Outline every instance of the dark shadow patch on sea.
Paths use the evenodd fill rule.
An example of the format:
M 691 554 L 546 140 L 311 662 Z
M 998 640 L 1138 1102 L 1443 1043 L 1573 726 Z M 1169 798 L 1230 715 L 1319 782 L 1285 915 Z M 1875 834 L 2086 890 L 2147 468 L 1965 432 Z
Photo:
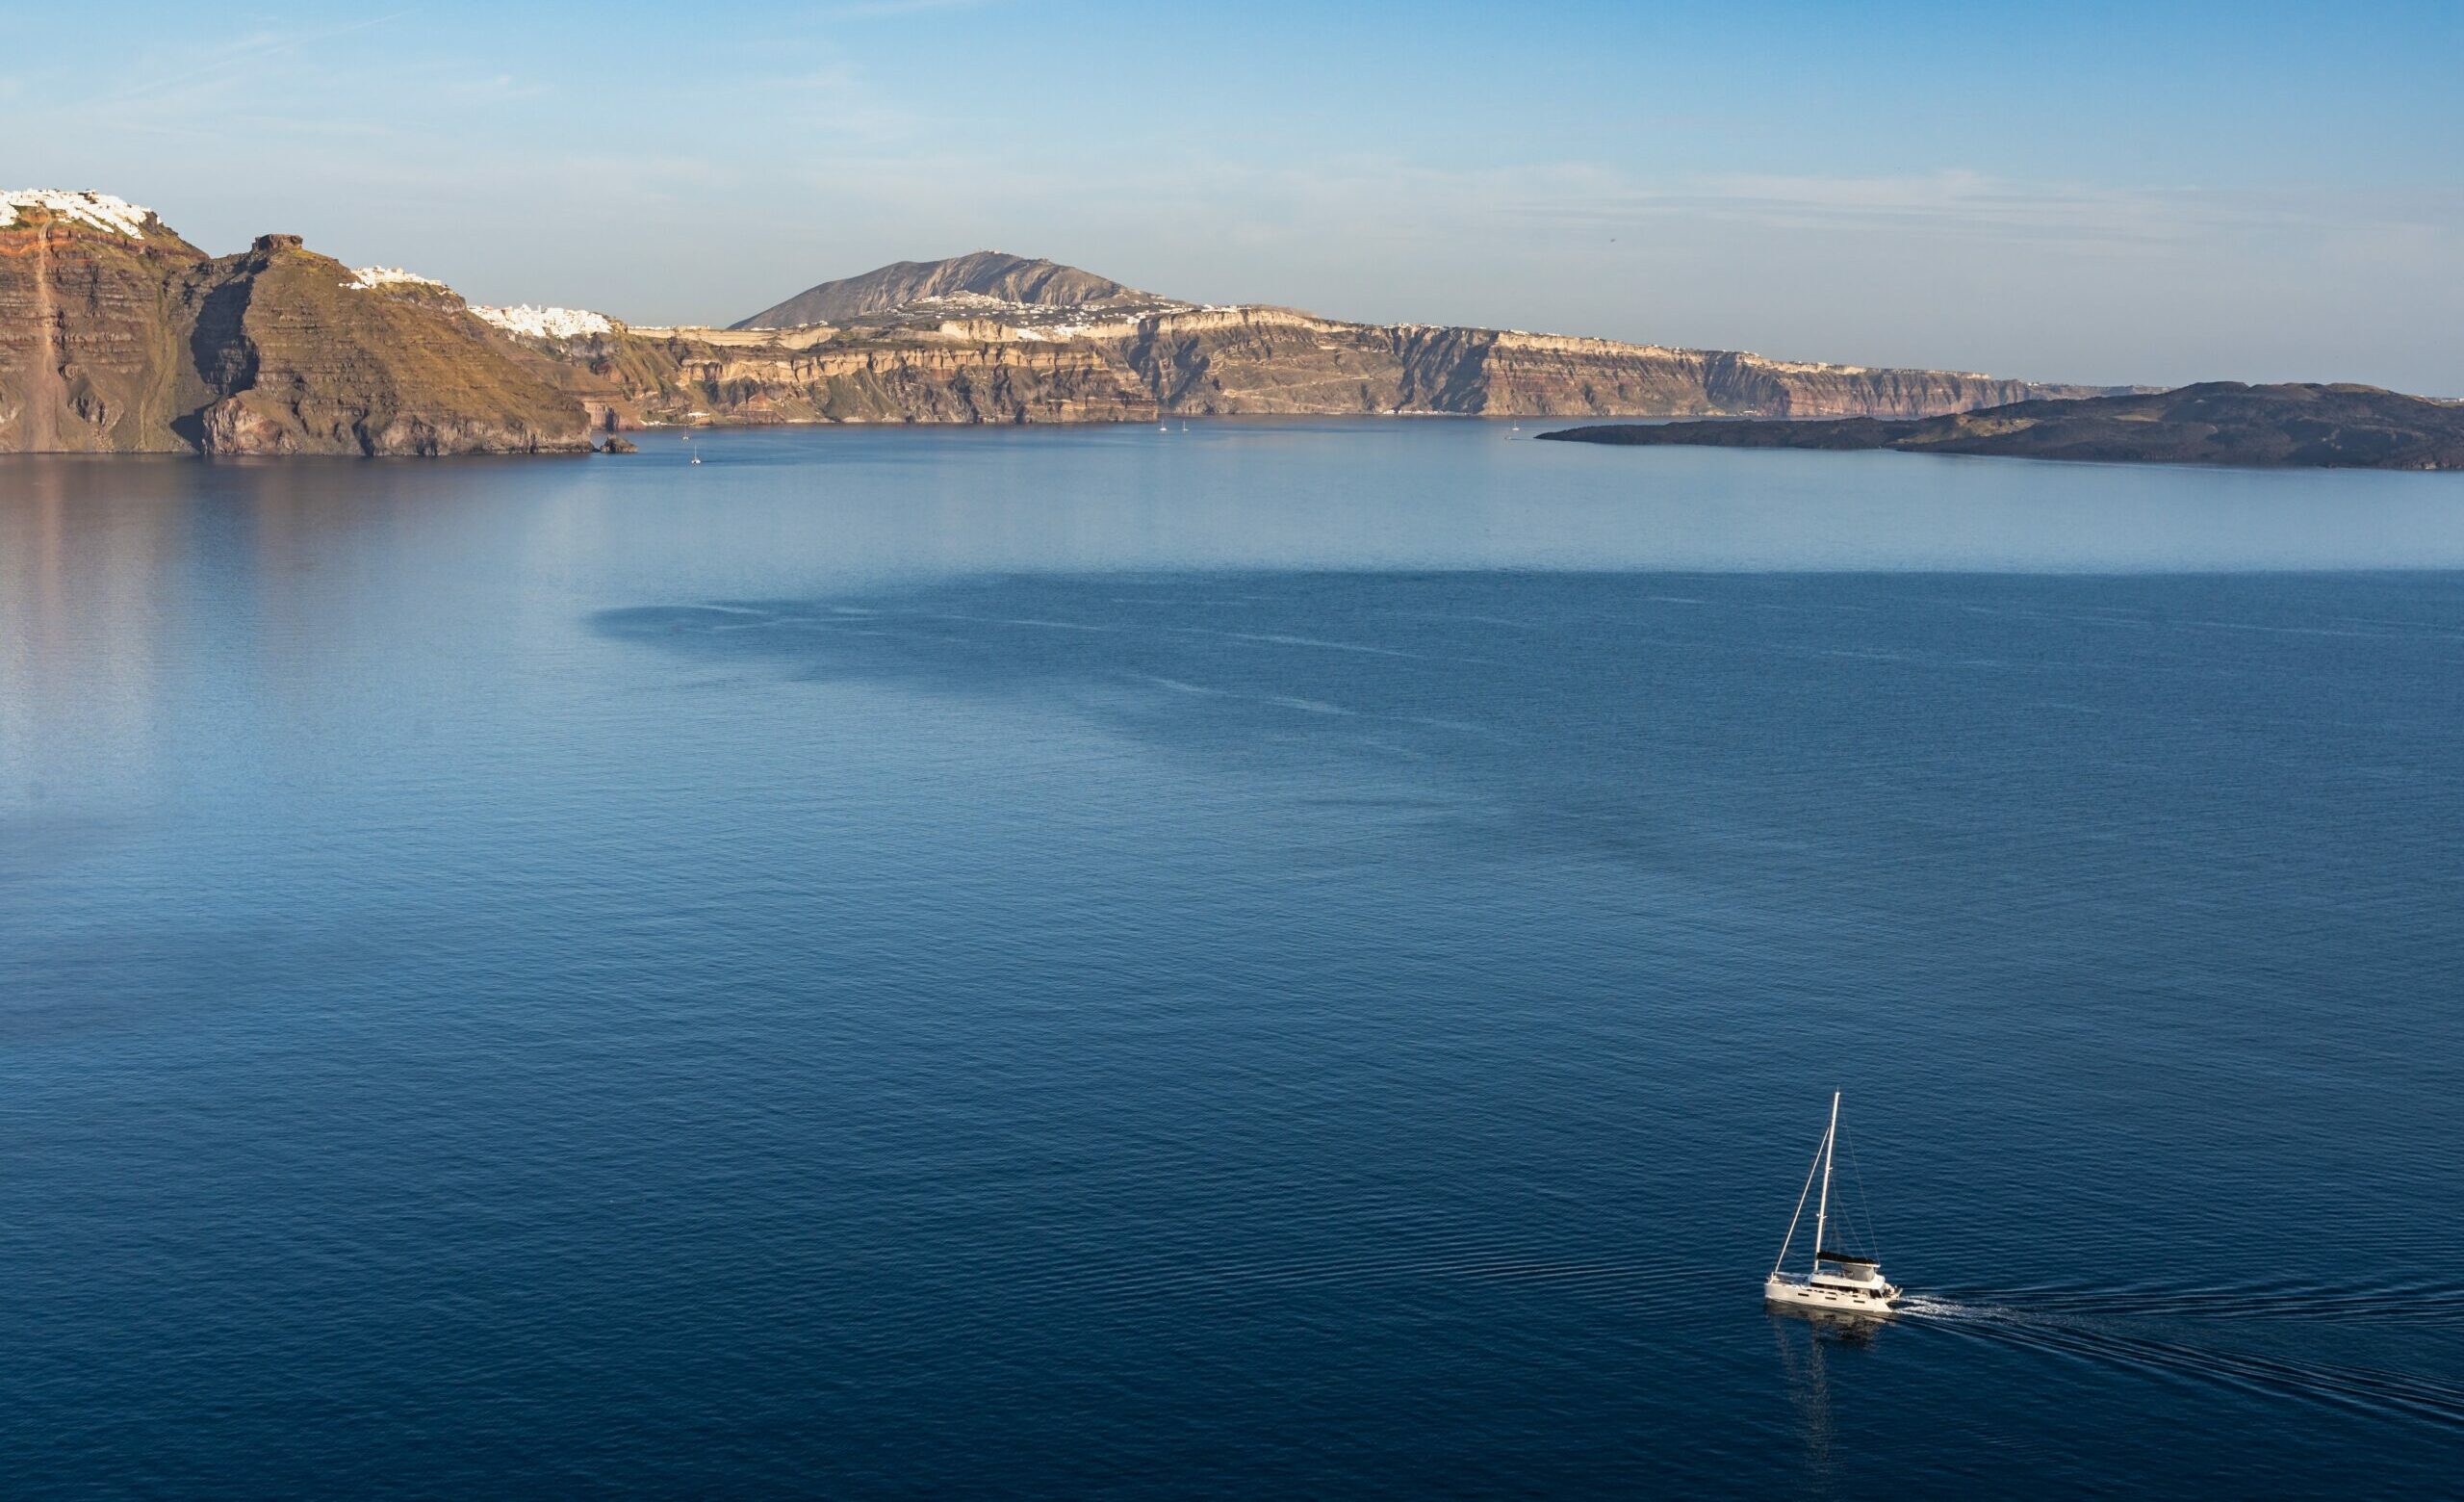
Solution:
M 2388 819 L 2387 776 L 2457 764 L 2433 691 L 2464 669 L 2464 595 L 2454 576 L 1669 575 L 1487 571 L 992 576 L 825 599 L 716 601 L 605 610 L 591 621 L 598 633 L 702 662 L 1060 708 L 1150 746 L 1223 768 L 1293 778 L 1294 794 L 1520 858 L 1539 851 L 1666 873 L 1748 910 L 1816 890 L 1835 923 L 1894 923 L 1912 903 L 1972 911 L 2028 945 L 2027 909 L 2066 901 L 2063 882 L 2144 883 L 2151 908 L 2180 905 L 2185 856 L 2265 871 L 2292 904 L 2319 868 Z
M 1767 839 L 1702 804 L 1672 719 L 1670 686 L 1653 682 L 1690 659 L 1686 642 L 1659 638 L 1660 620 L 1677 612 L 1632 582 L 1581 574 L 1292 574 L 991 577 L 832 600 L 736 600 L 608 610 L 592 619 L 598 633 L 704 661 L 766 662 L 794 679 L 888 684 L 922 692 L 994 696 L 1065 710 L 1146 745 L 1235 771 L 1300 776 L 1298 800 L 1360 808 L 1473 844 L 1548 845 L 1589 856 L 1660 865 L 1668 843 Z

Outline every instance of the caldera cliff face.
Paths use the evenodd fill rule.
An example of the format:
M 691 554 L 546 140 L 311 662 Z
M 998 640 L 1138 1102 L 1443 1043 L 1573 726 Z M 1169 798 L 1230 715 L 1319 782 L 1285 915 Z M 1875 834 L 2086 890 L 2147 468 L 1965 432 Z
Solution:
M 186 448 L 168 427 L 188 394 L 177 390 L 188 354 L 173 303 L 206 257 L 143 210 L 97 194 L 32 193 L 0 200 L 0 452 L 160 451 Z
M 1116 422 L 1186 414 L 1919 418 L 2020 401 L 2092 393 L 1961 373 L 1784 362 L 1748 354 L 1490 329 L 1342 322 L 1284 307 L 1183 303 L 1070 268 L 988 251 L 942 262 L 906 263 L 810 289 L 732 329 L 631 327 L 600 314 L 561 308 L 471 306 L 445 285 L 396 269 L 349 269 L 287 236 L 266 235 L 241 255 L 209 258 L 144 210 L 98 194 L 0 194 L 0 452 L 189 452 L 212 454 L 420 454 L 586 452 L 590 433 L 653 424 Z M 842 322 L 774 327 L 810 308 Z
M 0 452 L 186 452 L 223 454 L 423 454 L 587 451 L 587 417 L 563 370 L 473 316 L 450 291 L 415 277 L 371 278 L 285 236 L 263 236 L 244 254 L 211 259 L 145 211 L 100 194 L 34 193 L 0 199 Z
M 610 327 L 586 336 L 527 341 L 570 369 L 586 401 L 618 423 L 1151 421 L 1163 415 L 1305 415 L 1921 417 L 2028 399 L 2087 395 L 2103 388 L 2054 386 L 1959 373 L 1790 363 L 1752 355 L 1474 328 L 1350 324 L 1277 307 L 1168 308 L 1080 322 L 1011 321 L 1001 309 L 914 306 L 857 325 L 776 330 Z

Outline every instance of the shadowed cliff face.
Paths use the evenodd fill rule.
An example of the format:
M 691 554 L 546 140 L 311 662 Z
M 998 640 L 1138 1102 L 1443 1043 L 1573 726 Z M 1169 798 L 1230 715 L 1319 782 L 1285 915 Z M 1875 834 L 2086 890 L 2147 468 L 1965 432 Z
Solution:
M 578 451 L 587 447 L 583 411 L 561 370 L 475 320 L 452 294 L 426 284 L 363 288 L 342 264 L 304 249 L 295 236 L 267 236 L 244 254 L 211 260 L 148 216 L 136 235 L 32 208 L 0 230 L 0 452 L 199 452 L 215 453 L 419 454 Z

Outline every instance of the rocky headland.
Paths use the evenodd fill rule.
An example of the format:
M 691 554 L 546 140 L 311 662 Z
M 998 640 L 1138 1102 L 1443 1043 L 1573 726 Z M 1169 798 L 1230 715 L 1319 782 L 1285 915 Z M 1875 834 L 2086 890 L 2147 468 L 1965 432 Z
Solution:
M 2464 470 L 2464 403 L 2444 402 L 2356 384 L 2246 384 L 2215 381 L 2166 391 L 2062 401 L 2030 401 L 1918 420 L 1852 419 L 1821 422 L 1720 421 L 1581 427 L 1543 433 L 1543 439 L 1636 446 L 1680 445 L 1832 450 L 1870 450 L 2112 462 L 2191 463 L 2227 466 Z
M 306 249 L 295 236 L 266 235 L 242 254 L 209 258 L 147 211 L 100 194 L 47 193 L 0 195 L 0 452 L 189 452 L 218 454 L 411 454 L 582 452 L 589 448 L 585 413 L 562 368 L 479 320 L 448 288 L 406 273 L 371 268 L 359 272 Z

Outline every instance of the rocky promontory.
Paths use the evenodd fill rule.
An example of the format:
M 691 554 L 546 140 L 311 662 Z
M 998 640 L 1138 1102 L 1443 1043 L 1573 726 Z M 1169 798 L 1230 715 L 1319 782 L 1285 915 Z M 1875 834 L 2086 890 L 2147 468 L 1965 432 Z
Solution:
M 586 452 L 587 417 L 563 369 L 476 318 L 449 288 L 399 271 L 349 268 L 307 249 L 295 236 L 265 235 L 240 255 L 209 258 L 147 211 L 102 194 L 33 192 L 0 197 L 0 452 L 192 452 L 215 454 L 418 454 Z

